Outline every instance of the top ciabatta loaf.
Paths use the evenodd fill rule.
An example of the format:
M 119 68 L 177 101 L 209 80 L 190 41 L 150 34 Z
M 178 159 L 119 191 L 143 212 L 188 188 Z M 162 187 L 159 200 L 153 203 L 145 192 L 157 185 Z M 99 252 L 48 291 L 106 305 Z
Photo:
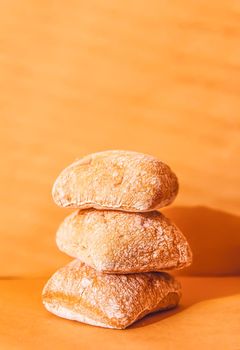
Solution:
M 55 182 L 52 191 L 54 201 L 60 206 L 83 209 L 90 208 L 128 211 L 133 212 L 141 212 L 154 210 L 168 205 L 173 201 L 177 194 L 178 190 L 178 181 L 176 176 L 168 166 L 153 156 L 143 154 L 131 151 L 115 150 L 100 152 L 88 155 L 78 160 L 63 170 Z

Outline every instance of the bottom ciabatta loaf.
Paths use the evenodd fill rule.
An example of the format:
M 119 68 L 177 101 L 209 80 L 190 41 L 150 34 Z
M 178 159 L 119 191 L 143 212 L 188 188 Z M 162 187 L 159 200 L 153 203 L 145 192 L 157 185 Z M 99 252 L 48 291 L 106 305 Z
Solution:
M 180 284 L 173 277 L 166 273 L 161 273 L 155 272 L 121 275 L 103 274 L 85 265 L 77 259 L 70 263 L 56 272 L 48 281 L 43 290 L 43 302 L 47 310 L 56 315 L 61 317 L 86 323 L 97 326 L 119 329 L 124 329 L 147 314 L 160 310 L 164 310 L 172 308 L 178 304 L 181 295 L 180 288 Z

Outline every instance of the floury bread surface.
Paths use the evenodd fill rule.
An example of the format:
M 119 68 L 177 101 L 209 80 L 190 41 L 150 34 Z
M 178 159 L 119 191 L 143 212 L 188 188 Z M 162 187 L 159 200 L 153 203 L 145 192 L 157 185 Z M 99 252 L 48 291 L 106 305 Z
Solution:
M 192 258 L 192 254 L 190 248 L 186 239 L 179 229 L 167 218 L 162 214 L 156 211 L 144 213 L 132 213 L 116 211 L 88 209 L 77 211 L 66 217 L 57 232 L 56 239 L 59 249 L 67 254 L 80 260 L 99 271 L 106 273 L 118 273 L 122 274 L 131 273 L 169 270 L 174 269 L 180 269 L 190 265 Z
M 75 162 L 62 171 L 54 184 L 52 193 L 55 202 L 60 206 L 84 209 L 88 208 L 121 210 L 134 212 L 143 211 L 148 211 L 163 207 L 171 203 L 177 195 L 178 189 L 178 181 L 176 176 L 167 165 L 156 158 L 152 156 L 130 151 L 115 150 L 117 151 L 107 151 L 91 154 Z
M 137 320 L 150 313 L 155 311 L 173 308 L 178 304 L 181 295 L 180 288 L 180 284 L 172 277 L 165 273 L 145 273 L 122 275 L 112 275 L 100 273 L 82 263 L 78 260 L 71 261 L 71 263 L 57 271 L 49 280 L 43 290 L 43 302 L 47 310 L 58 316 L 65 318 L 82 322 L 97 326 L 119 329 L 123 329 L 127 327 Z

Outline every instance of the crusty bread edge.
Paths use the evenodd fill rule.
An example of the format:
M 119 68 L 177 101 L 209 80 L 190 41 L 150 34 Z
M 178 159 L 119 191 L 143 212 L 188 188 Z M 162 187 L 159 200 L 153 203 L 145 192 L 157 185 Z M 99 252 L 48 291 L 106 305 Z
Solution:
M 107 328 L 115 328 L 111 326 L 99 321 L 96 321 L 88 317 L 83 315 L 79 315 L 79 314 L 73 311 L 66 307 L 60 306 L 59 305 L 57 309 L 53 307 L 53 304 L 51 304 L 45 301 L 43 301 L 43 303 L 46 309 L 51 313 L 57 316 L 62 318 L 87 324 L 91 325 L 96 326 Z
M 98 321 L 92 319 L 92 318 L 79 314 L 68 308 L 60 305 L 55 309 L 54 305 L 43 300 L 43 303 L 46 309 L 51 313 L 59 317 L 70 320 L 94 326 L 113 329 L 118 330 L 122 330 L 127 328 L 137 321 L 143 318 L 144 316 L 159 312 L 160 311 L 166 311 L 175 308 L 179 303 L 181 296 L 180 290 L 179 293 L 175 292 L 169 292 L 159 303 L 155 308 L 151 310 L 147 309 L 147 308 L 139 313 L 132 322 L 128 324 L 124 327 L 115 327 L 105 323 Z M 171 301 L 171 297 L 176 297 L 176 301 L 169 304 L 169 298 Z M 166 306 L 163 305 L 166 304 Z
M 106 210 L 121 211 L 125 212 L 142 213 L 155 211 L 164 208 L 165 206 L 169 206 L 173 203 L 174 199 L 177 196 L 174 196 L 173 200 L 167 204 L 163 203 L 163 202 L 151 208 L 142 210 L 137 209 L 123 205 L 122 204 L 118 206 L 103 206 L 98 204 L 94 202 L 82 202 L 77 204 L 73 203 L 69 203 L 69 202 L 58 199 L 56 200 L 54 195 L 52 194 L 53 199 L 55 203 L 56 204 L 60 207 L 63 208 L 67 208 L 83 210 L 86 209 Z

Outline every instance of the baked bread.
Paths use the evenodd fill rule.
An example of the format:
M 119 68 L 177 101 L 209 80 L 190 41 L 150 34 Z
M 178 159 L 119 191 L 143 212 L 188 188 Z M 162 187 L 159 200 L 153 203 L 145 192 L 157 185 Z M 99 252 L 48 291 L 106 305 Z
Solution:
M 191 264 L 192 256 L 191 251 L 186 239 L 179 229 L 167 218 L 158 211 L 143 213 L 132 213 L 117 211 L 88 209 L 77 211 L 66 217 L 57 232 L 56 239 L 57 245 L 59 249 L 67 254 L 80 260 L 99 271 L 106 273 L 118 273 L 122 274 L 140 272 L 158 271 L 174 269 L 180 269 Z
M 97 326 L 119 329 L 124 329 L 147 314 L 160 310 L 169 309 L 177 305 L 180 298 L 180 285 L 174 278 L 165 273 L 148 273 L 121 275 L 109 275 L 100 273 L 82 263 L 78 260 L 71 261 L 71 263 L 57 271 L 50 279 L 45 286 L 43 292 L 43 302 L 47 310 L 56 315 L 61 317 L 86 323 Z
M 54 184 L 52 193 L 54 201 L 60 206 L 84 209 L 88 208 L 121 210 L 134 212 L 141 211 L 148 211 L 163 207 L 171 203 L 177 194 L 178 190 L 178 182 L 176 176 L 167 165 L 156 158 L 152 156 L 130 151 L 119 151 L 108 151 L 91 154 L 75 162 L 62 171 Z

